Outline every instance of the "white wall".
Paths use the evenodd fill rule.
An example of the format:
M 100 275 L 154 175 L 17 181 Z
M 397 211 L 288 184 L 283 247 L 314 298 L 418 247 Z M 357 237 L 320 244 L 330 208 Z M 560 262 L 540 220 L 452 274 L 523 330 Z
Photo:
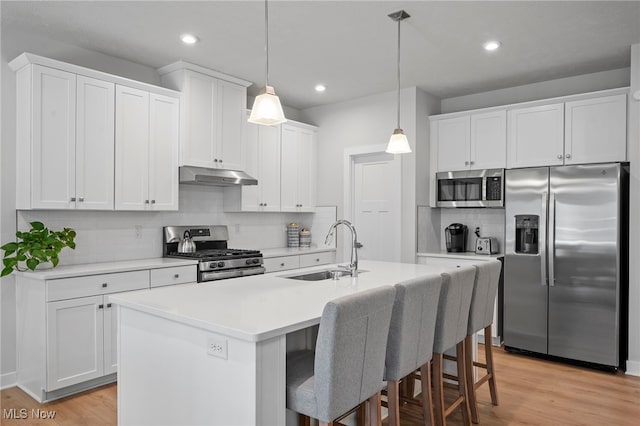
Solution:
M 180 210 L 176 212 L 118 212 L 28 211 L 15 213 L 15 103 L 16 99 L 15 75 L 8 67 L 8 62 L 25 51 L 82 66 L 153 84 L 159 84 L 161 78 L 153 68 L 51 40 L 37 38 L 18 29 L 3 25 L 1 35 L 0 63 L 2 95 L 0 108 L 2 120 L 0 154 L 0 241 L 5 242 L 15 239 L 16 222 L 21 229 L 26 229 L 28 221 L 39 220 L 53 228 L 72 227 L 78 232 L 76 251 L 65 249 L 61 254 L 61 264 L 111 261 L 134 258 L 161 257 L 162 226 L 186 224 L 225 224 L 229 226 L 230 236 L 229 245 L 241 248 L 285 247 L 285 224 L 294 220 L 310 228 L 314 215 L 270 213 L 223 213 L 223 192 L 222 188 L 180 185 Z M 12 275 L 0 280 L 0 388 L 14 383 L 16 366 L 15 341 L 15 281 Z M 299 111 L 287 107 L 290 118 L 297 118 Z M 136 238 L 135 226 L 142 227 L 141 238 Z
M 386 145 L 391 134 L 396 125 L 396 92 L 387 92 L 340 103 L 306 109 L 302 111 L 303 120 L 319 126 L 318 171 L 318 205 L 336 205 L 339 218 L 345 217 L 344 200 L 345 182 L 342 168 L 346 148 L 371 145 Z M 426 115 L 438 112 L 439 104 L 438 100 L 416 88 L 401 89 L 401 125 L 410 142 L 413 153 L 402 155 L 402 237 L 401 260 L 407 262 L 414 262 L 416 249 L 416 189 L 424 185 L 424 176 L 428 176 L 428 171 L 420 170 L 421 182 L 417 182 L 416 160 L 418 156 L 428 169 L 428 129 L 424 123 Z M 338 259 L 344 259 L 343 243 L 340 239 L 338 246 Z
M 546 81 L 503 89 L 496 90 L 458 97 L 442 99 L 442 113 L 454 112 L 536 100 L 595 91 L 629 86 L 630 68 L 618 69 Z
M 629 351 L 627 369 L 627 373 L 640 376 L 640 325 L 640 261 L 640 225 L 637 220 L 640 215 L 640 101 L 633 99 L 630 95 L 628 115 L 629 119 L 628 138 L 628 158 L 631 164 L 630 181 L 630 199 L 629 260 Z M 640 44 L 632 45 L 631 56 L 631 93 L 640 92 Z

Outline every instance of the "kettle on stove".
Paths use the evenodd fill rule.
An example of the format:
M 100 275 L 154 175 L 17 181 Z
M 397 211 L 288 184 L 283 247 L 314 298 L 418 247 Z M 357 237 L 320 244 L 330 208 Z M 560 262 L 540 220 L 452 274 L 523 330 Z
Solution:
M 179 243 L 177 249 L 178 253 L 194 253 L 196 250 L 196 246 L 191 237 L 190 233 L 187 229 L 184 233 L 183 238 Z

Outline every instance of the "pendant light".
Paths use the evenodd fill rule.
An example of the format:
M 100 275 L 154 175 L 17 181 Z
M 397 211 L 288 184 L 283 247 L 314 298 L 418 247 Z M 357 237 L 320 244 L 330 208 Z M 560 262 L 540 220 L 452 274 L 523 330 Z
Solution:
M 255 98 L 252 110 L 248 121 L 252 123 L 263 125 L 276 125 L 287 121 L 284 114 L 279 98 L 275 93 L 274 88 L 269 85 L 269 69 L 268 16 L 268 2 L 265 0 L 265 51 L 266 55 L 265 78 L 265 88 L 261 90 L 259 95 Z
M 402 20 L 410 17 L 410 15 L 403 10 L 388 15 L 393 21 L 397 22 L 398 26 L 397 55 L 397 125 L 390 139 L 385 152 L 395 154 L 410 153 L 411 149 L 407 138 L 400 126 L 400 25 Z

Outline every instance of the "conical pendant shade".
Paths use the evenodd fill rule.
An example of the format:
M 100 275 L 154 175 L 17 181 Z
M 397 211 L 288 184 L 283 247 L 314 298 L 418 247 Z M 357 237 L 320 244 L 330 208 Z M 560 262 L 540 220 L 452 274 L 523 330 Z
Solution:
M 252 110 L 248 122 L 263 125 L 276 125 L 287 121 L 284 114 L 279 98 L 275 93 L 274 89 L 270 86 L 266 86 L 265 90 L 255 98 Z
M 396 154 L 410 153 L 411 151 L 408 140 L 402 129 L 398 128 L 394 130 L 394 131 L 388 143 L 386 150 L 387 153 Z

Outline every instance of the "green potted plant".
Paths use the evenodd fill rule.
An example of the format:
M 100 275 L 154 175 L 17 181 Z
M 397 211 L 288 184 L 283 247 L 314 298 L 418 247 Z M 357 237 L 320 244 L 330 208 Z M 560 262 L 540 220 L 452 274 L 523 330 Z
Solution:
M 41 222 L 35 221 L 30 223 L 31 229 L 26 232 L 16 231 L 16 241 L 5 244 L 0 247 L 4 252 L 3 264 L 4 264 L 0 277 L 8 275 L 14 270 L 20 271 L 35 270 L 37 266 L 43 263 L 50 262 L 54 267 L 58 265 L 59 261 L 59 253 L 65 246 L 75 250 L 75 242 L 76 232 L 70 228 L 65 228 L 60 231 L 51 231 Z

